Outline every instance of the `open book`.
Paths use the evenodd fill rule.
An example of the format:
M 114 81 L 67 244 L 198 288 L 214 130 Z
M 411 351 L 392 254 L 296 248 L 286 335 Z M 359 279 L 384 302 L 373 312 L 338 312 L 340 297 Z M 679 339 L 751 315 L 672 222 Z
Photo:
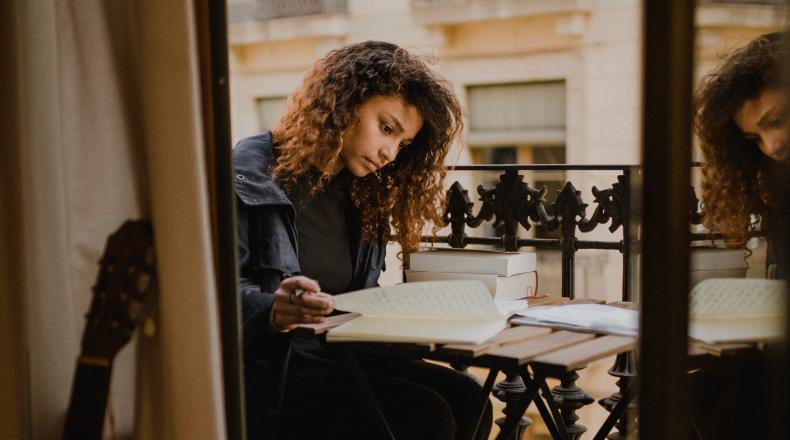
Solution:
M 692 338 L 710 343 L 725 342 L 752 342 L 776 339 L 782 336 L 783 315 L 787 298 L 786 283 L 778 280 L 727 278 L 707 279 L 694 287 L 690 294 L 690 311 L 689 334 Z
M 430 281 L 399 284 L 394 286 L 366 289 L 335 296 L 335 309 L 363 315 L 328 331 L 327 341 L 372 341 L 426 343 L 478 344 L 494 336 L 506 327 L 506 316 L 499 311 L 485 285 L 478 281 Z

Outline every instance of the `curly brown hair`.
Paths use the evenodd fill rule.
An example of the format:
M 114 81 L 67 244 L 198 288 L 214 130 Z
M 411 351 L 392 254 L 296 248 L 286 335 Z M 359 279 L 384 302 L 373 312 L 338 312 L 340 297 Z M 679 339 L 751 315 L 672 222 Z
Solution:
M 401 150 L 392 162 L 378 171 L 352 181 L 350 192 L 351 199 L 360 212 L 364 238 L 382 242 L 388 239 L 392 224 L 395 238 L 405 252 L 416 250 L 425 222 L 432 222 L 436 228 L 442 224 L 441 214 L 444 203 L 444 180 L 446 173 L 443 163 L 453 141 L 463 128 L 461 108 L 450 84 L 430 69 L 426 59 L 413 55 L 393 43 L 366 41 L 336 49 L 318 61 L 306 75 L 302 84 L 290 97 L 285 113 L 273 129 L 273 138 L 278 156 L 273 172 L 276 180 L 286 188 L 292 188 L 300 181 L 307 181 L 310 195 L 320 191 L 332 177 L 331 170 L 336 169 L 341 158 L 343 135 L 355 122 L 357 108 L 373 96 L 393 96 L 416 108 L 422 117 L 423 125 L 411 144 Z M 315 172 L 309 164 L 325 164 L 323 171 Z
M 755 142 L 746 138 L 734 121 L 733 117 L 747 100 L 758 98 L 764 90 L 778 89 L 782 85 L 781 76 L 782 64 L 788 53 L 785 46 L 786 34 L 778 32 L 760 36 L 741 48 L 732 51 L 721 65 L 703 78 L 695 96 L 696 110 L 695 126 L 704 158 L 703 166 L 702 197 L 704 205 L 703 222 L 709 229 L 722 232 L 731 244 L 743 246 L 748 238 L 749 231 L 756 227 L 751 215 L 757 215 L 763 232 L 768 232 L 771 228 L 772 212 L 770 174 L 772 160 L 763 154 Z

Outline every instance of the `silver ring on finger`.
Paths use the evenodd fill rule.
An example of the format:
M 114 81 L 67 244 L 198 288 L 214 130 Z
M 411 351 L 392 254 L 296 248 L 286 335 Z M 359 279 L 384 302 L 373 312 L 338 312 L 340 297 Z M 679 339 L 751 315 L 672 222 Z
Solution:
M 296 295 L 297 294 L 293 293 L 294 292 L 290 293 L 288 299 L 290 304 L 295 304 L 294 299 Z

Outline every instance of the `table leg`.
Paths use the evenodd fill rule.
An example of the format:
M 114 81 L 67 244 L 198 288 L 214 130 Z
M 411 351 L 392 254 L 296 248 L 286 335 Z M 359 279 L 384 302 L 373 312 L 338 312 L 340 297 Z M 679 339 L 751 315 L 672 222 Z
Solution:
M 622 397 L 625 390 L 629 384 L 636 376 L 636 359 L 634 350 L 627 352 L 618 354 L 614 364 L 607 373 L 618 378 L 617 385 L 619 390 L 615 393 L 603 399 L 599 400 L 599 404 L 610 412 Z M 619 419 L 615 425 L 616 430 L 608 435 L 606 439 L 613 440 L 624 440 L 628 438 L 629 434 L 636 434 L 635 425 L 632 420 L 632 417 L 627 410 L 623 416 Z
M 471 438 L 477 438 L 477 433 L 479 430 L 486 409 L 486 405 L 489 401 L 489 397 L 497 375 L 500 369 L 495 368 L 491 368 L 489 372 L 483 387 L 481 399 L 479 407 L 479 415 L 476 423 L 474 432 Z
M 549 431 L 551 438 L 555 440 L 567 440 L 567 437 L 562 437 L 558 429 L 558 425 L 546 405 L 543 399 L 538 396 L 535 400 L 535 404 L 546 426 Z
M 636 379 L 634 379 L 623 392 L 623 394 L 612 409 L 609 415 L 599 430 L 593 440 L 604 440 L 615 425 L 616 422 L 624 415 L 627 410 L 629 405 L 635 396 L 636 383 Z
M 555 400 L 554 395 L 545 381 L 541 385 L 541 390 L 543 398 L 550 411 L 551 420 L 555 423 L 555 428 L 558 434 L 555 438 L 566 440 L 571 439 L 568 431 Z
M 506 416 L 505 422 L 496 438 L 498 440 L 504 440 L 510 437 L 518 422 L 527 409 L 529 405 L 535 398 L 540 388 L 540 384 L 544 381 L 546 376 L 544 372 L 538 369 L 534 371 L 534 377 L 530 380 L 525 366 L 521 376 L 525 379 L 525 391 L 514 404 L 513 408 L 509 412 Z

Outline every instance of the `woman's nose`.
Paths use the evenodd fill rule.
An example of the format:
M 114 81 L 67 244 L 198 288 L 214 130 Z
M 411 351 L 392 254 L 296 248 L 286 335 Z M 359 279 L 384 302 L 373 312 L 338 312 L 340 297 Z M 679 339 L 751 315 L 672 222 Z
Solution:
M 382 162 L 382 166 L 393 161 L 397 155 L 399 147 L 398 142 L 391 142 L 385 144 L 379 151 Z
M 768 138 L 763 144 L 763 151 L 766 155 L 775 160 L 783 160 L 787 158 L 788 154 L 788 146 L 786 136 L 779 135 Z

